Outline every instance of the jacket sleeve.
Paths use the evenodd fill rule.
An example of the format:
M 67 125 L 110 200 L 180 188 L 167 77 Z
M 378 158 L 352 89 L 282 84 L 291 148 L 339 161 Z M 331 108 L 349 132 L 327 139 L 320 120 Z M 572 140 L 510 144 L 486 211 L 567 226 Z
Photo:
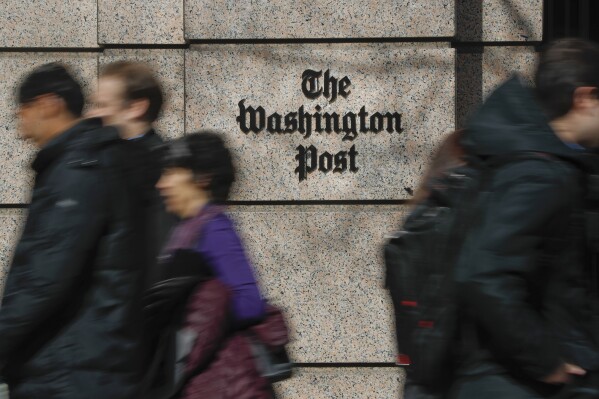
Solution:
M 229 327 L 230 293 L 227 287 L 216 279 L 212 279 L 202 284 L 191 296 L 186 309 L 186 327 L 191 329 L 197 335 L 185 367 L 188 374 L 196 372 L 210 360 L 221 346 L 226 336 Z
M 550 224 L 555 226 L 556 218 L 568 218 L 567 195 L 559 176 L 547 161 L 531 160 L 505 166 L 495 174 L 491 197 L 483 206 L 482 216 L 464 244 L 457 271 L 458 290 L 460 297 L 484 331 L 496 353 L 531 378 L 540 379 L 555 371 L 561 362 L 557 339 L 538 306 L 533 305 L 530 287 L 542 276 L 539 271 L 542 249 Z
M 256 279 L 239 237 L 234 229 L 232 222 L 228 218 L 221 216 L 206 225 L 200 245 L 200 251 L 206 258 L 220 280 L 232 290 L 232 306 L 235 321 L 239 323 L 249 322 L 257 320 L 264 316 L 265 306 L 259 291 Z
M 8 359 L 22 349 L 33 332 L 46 328 L 55 321 L 58 311 L 70 300 L 73 292 L 82 285 L 82 277 L 85 267 L 97 244 L 105 218 L 103 210 L 103 188 L 94 179 L 84 178 L 78 179 L 65 176 L 59 186 L 50 188 L 54 194 L 46 194 L 37 199 L 34 194 L 33 201 L 40 201 L 31 206 L 29 218 L 13 259 L 13 264 L 8 276 L 6 290 L 0 312 L 0 367 L 3 367 Z M 85 174 L 75 174 L 75 176 L 85 176 Z

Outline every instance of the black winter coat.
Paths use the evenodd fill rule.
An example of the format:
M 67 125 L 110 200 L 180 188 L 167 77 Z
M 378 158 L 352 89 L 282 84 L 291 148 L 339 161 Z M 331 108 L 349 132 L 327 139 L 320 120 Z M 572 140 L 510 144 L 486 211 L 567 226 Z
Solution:
M 481 196 L 481 214 L 464 244 L 457 267 L 458 291 L 464 314 L 466 345 L 459 372 L 460 376 L 506 375 L 513 384 L 523 386 L 525 391 L 535 392 L 531 397 L 550 397 L 561 388 L 538 383 L 539 379 L 553 373 L 562 362 L 574 363 L 590 371 L 599 370 L 599 354 L 595 339 L 596 331 L 588 288 L 589 276 L 585 267 L 583 203 L 585 190 L 585 165 L 581 151 L 565 144 L 555 135 L 529 89 L 522 86 L 517 78 L 513 78 L 495 92 L 469 124 L 463 143 L 469 153 L 483 158 L 512 156 L 524 152 L 543 152 L 551 156 L 509 162 L 496 169 L 488 188 L 489 194 Z M 493 396 L 494 388 L 475 391 L 487 399 L 504 396 Z M 472 397 L 457 394 L 458 398 Z
M 141 366 L 141 318 L 140 301 L 142 282 L 139 241 L 132 193 L 122 170 L 124 157 L 122 142 L 114 129 L 101 128 L 98 121 L 86 119 L 52 140 L 39 152 L 33 164 L 36 176 L 28 217 L 13 260 L 0 313 L 0 361 L 9 383 L 11 399 L 96 399 L 128 399 L 135 397 Z
M 158 257 L 177 221 L 176 217 L 167 213 L 163 201 L 155 187 L 160 177 L 162 170 L 162 161 L 165 145 L 161 137 L 152 129 L 140 138 L 129 140 L 123 140 L 128 160 L 129 173 L 132 186 L 139 197 L 144 235 L 144 253 L 145 285 L 147 289 L 158 281 Z

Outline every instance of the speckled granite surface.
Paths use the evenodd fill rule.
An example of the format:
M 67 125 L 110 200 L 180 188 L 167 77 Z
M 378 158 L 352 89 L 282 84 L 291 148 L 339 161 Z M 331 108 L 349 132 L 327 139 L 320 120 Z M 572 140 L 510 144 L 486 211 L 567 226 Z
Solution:
M 396 354 L 391 303 L 384 288 L 382 247 L 385 234 L 398 228 L 406 208 L 398 206 L 330 206 L 232 206 L 229 211 L 233 218 L 256 268 L 265 296 L 285 310 L 291 330 L 292 343 L 288 346 L 294 362 L 393 362 Z
M 401 399 L 404 380 L 404 372 L 399 368 L 300 368 L 295 370 L 294 378 L 275 384 L 274 388 L 278 398 L 300 399 Z
M 482 1 L 476 0 L 456 0 L 456 5 L 460 11 L 456 23 L 461 25 L 457 30 L 459 39 L 464 41 L 541 41 L 543 28 L 543 0 L 486 0 Z
M 156 122 L 157 131 L 165 138 L 173 138 L 183 136 L 184 130 L 184 50 L 171 49 L 165 50 L 118 50 L 106 50 L 100 57 L 100 68 L 107 63 L 123 60 L 129 60 L 146 63 L 151 66 L 157 77 L 161 82 L 165 95 L 165 103 L 162 115 Z
M 536 65 L 538 55 L 532 47 L 487 47 L 484 52 L 483 61 L 483 96 L 487 97 L 496 87 L 515 73 L 520 74 L 528 84 L 533 84 Z
M 2 292 L 10 265 L 16 244 L 19 238 L 26 215 L 26 211 L 18 209 L 0 209 L 0 292 Z
M 188 132 L 203 128 L 214 128 L 223 132 L 236 157 L 239 183 L 232 194 L 233 200 L 295 200 L 390 199 L 408 198 L 417 183 L 431 152 L 443 134 L 454 129 L 454 49 L 424 45 L 386 44 L 296 44 L 245 45 L 210 45 L 194 46 L 186 55 L 186 111 Z M 263 107 L 265 117 L 277 112 L 281 117 L 281 130 L 285 129 L 283 120 L 289 112 L 300 113 L 338 113 L 341 124 L 345 114 L 351 112 L 355 115 L 357 136 L 353 141 L 343 140 L 344 134 L 313 132 L 310 137 L 296 131 L 292 133 L 271 133 L 277 129 L 276 119 L 266 120 L 263 130 L 244 133 L 242 127 L 251 126 L 251 116 L 246 107 Z M 340 80 L 347 76 L 351 83 L 347 98 L 339 97 L 332 103 L 332 95 L 309 99 L 302 91 L 303 74 L 307 70 L 327 72 Z M 367 111 L 366 125 L 371 126 L 374 113 L 401 113 L 401 133 L 387 131 L 389 119 L 384 119 L 383 131 L 362 133 L 357 125 L 362 107 Z M 299 145 L 307 149 L 312 144 L 316 150 L 315 163 L 309 155 L 304 165 L 314 169 L 302 182 L 296 167 L 301 169 Z M 341 174 L 331 171 L 331 160 L 338 151 L 345 151 L 347 166 Z M 358 153 L 355 157 L 357 172 L 351 172 L 349 151 L 353 145 Z M 329 160 L 322 158 L 324 152 L 329 152 Z M 257 128 L 262 117 L 257 116 Z M 244 114 L 244 123 L 238 118 Z
M 61 0 L 38 0 L 16 1 L 2 0 L 0 4 L 0 47 L 98 47 L 97 20 L 97 0 L 90 0 L 65 1 Z
M 175 44 L 184 42 L 184 29 L 183 16 L 184 0 L 136 0 L 132 1 L 108 0 L 98 0 L 98 41 L 102 44 Z
M 525 82 L 532 85 L 534 80 L 534 74 L 538 55 L 533 47 L 524 47 L 516 46 L 508 47 L 490 46 L 485 48 L 483 53 L 457 54 L 457 74 L 463 81 L 459 89 L 456 101 L 456 118 L 459 126 L 463 126 L 469 115 L 477 109 L 481 102 L 485 98 L 499 85 L 515 73 L 519 74 Z
M 87 94 L 95 89 L 98 59 L 95 53 L 0 53 L 0 132 L 0 159 L 3 170 L 0 174 L 0 203 L 25 203 L 29 201 L 32 179 L 33 175 L 30 169 L 30 163 L 35 150 L 32 145 L 21 140 L 17 127 L 15 91 L 18 83 L 23 76 L 34 68 L 45 63 L 58 61 L 69 65 L 84 84 L 84 89 Z
M 399 1 L 374 0 L 366 2 L 358 2 L 350 0 L 327 1 L 323 0 L 294 0 L 233 2 L 229 0 L 186 0 L 185 15 L 186 39 L 240 39 L 263 38 L 316 38 L 409 37 L 450 37 L 454 35 L 454 0 Z

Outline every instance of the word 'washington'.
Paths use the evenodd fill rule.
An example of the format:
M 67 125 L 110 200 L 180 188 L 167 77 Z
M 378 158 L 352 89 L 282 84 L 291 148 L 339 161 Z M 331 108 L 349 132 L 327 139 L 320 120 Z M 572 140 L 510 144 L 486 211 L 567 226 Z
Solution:
M 370 115 L 363 105 L 358 113 L 348 112 L 341 115 L 337 113 L 322 112 L 321 106 L 317 105 L 313 114 L 306 111 L 303 105 L 295 112 L 290 112 L 284 115 L 273 113 L 267 116 L 265 109 L 261 106 L 255 107 L 245 107 L 245 99 L 238 102 L 239 112 L 237 119 L 240 129 L 246 134 L 252 132 L 257 134 L 263 131 L 280 134 L 300 133 L 305 138 L 309 138 L 313 132 L 320 133 L 324 132 L 329 133 L 343 134 L 342 141 L 353 141 L 361 133 L 378 133 L 384 130 L 390 133 L 403 131 L 400 113 L 381 113 L 377 112 Z

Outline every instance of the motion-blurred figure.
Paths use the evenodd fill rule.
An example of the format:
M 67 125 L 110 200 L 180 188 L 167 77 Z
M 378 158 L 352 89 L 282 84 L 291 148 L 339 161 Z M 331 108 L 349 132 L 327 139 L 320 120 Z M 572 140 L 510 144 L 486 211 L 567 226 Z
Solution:
M 201 276 L 209 282 L 199 285 L 187 304 L 183 324 L 187 332 L 197 336 L 190 348 L 189 359 L 184 363 L 186 384 L 182 388 L 181 398 L 190 399 L 212 398 L 233 399 L 271 399 L 272 395 L 268 376 L 262 373 L 255 356 L 256 344 L 262 343 L 261 348 L 283 346 L 287 341 L 287 331 L 281 315 L 262 299 L 252 267 L 231 219 L 224 212 L 223 203 L 228 197 L 234 178 L 234 170 L 231 154 L 218 134 L 202 131 L 171 142 L 165 155 L 165 169 L 157 185 L 169 211 L 180 217 L 181 221 L 175 228 L 162 257 L 163 278 L 179 275 Z
M 162 88 L 153 71 L 146 65 L 130 61 L 119 61 L 107 65 L 101 70 L 97 90 L 93 97 L 94 105 L 86 116 L 102 118 L 104 125 L 117 127 L 126 145 L 128 168 L 134 189 L 140 197 L 140 207 L 143 211 L 145 272 L 146 287 L 156 281 L 156 267 L 158 254 L 176 221 L 175 217 L 168 215 L 155 185 L 161 173 L 161 152 L 163 141 L 153 125 L 161 113 L 164 97 Z
M 591 380 L 599 370 L 598 331 L 593 322 L 592 299 L 586 290 L 590 276 L 585 265 L 584 236 L 585 154 L 587 149 L 599 147 L 599 46 L 582 40 L 568 39 L 554 43 L 541 55 L 533 89 L 526 88 L 518 78 L 512 78 L 493 93 L 467 126 L 462 142 L 467 154 L 483 159 L 497 160 L 496 167 L 486 189 L 491 194 L 481 197 L 479 216 L 466 236 L 457 266 L 457 291 L 462 309 L 462 342 L 456 379 L 450 397 L 459 399 L 474 398 L 549 398 L 554 397 L 599 398 L 599 388 Z
M 141 333 L 140 311 L 141 279 L 132 215 L 134 211 L 121 170 L 122 144 L 115 129 L 101 129 L 98 120 L 81 120 L 84 98 L 79 84 L 62 65 L 48 64 L 36 69 L 25 77 L 18 89 L 18 113 L 22 136 L 40 148 L 32 166 L 36 175 L 28 217 L 12 263 L 0 312 L 0 355 L 1 373 L 8 379 L 11 399 L 49 398 L 56 399 L 133 398 L 136 393 L 141 365 L 140 347 Z

